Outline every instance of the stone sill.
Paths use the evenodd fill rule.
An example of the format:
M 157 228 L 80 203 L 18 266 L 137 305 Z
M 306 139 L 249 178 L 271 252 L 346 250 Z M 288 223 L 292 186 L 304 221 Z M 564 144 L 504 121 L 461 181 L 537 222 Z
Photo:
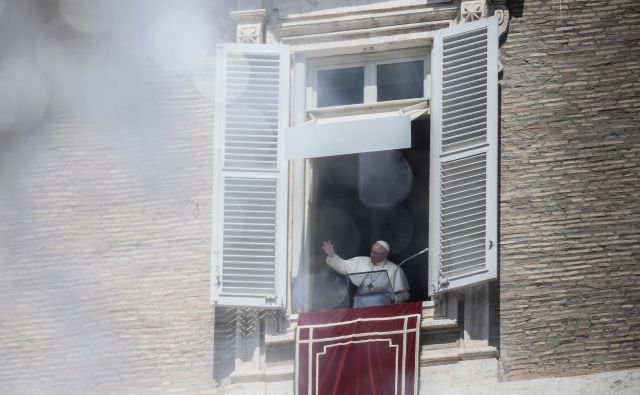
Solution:
M 448 317 L 435 317 L 435 306 L 433 301 L 423 301 L 423 306 L 421 322 L 421 330 L 423 333 L 428 332 L 435 332 L 449 330 L 454 330 L 458 329 L 458 320 Z
M 287 330 L 287 332 L 283 334 L 265 335 L 265 342 L 267 346 L 274 346 L 283 345 L 295 342 L 295 332 L 292 330 Z
M 483 346 L 485 347 L 462 348 L 446 349 L 428 350 L 423 350 L 420 356 L 420 366 L 431 366 L 436 365 L 451 364 L 463 361 L 482 359 L 490 359 L 498 357 L 498 353 L 496 348 L 491 346 Z
M 435 332 L 458 329 L 458 323 L 456 319 L 444 318 L 434 318 L 434 305 L 432 301 L 424 301 L 421 320 L 421 333 Z M 297 326 L 298 316 L 297 314 L 290 314 L 289 319 L 290 325 L 286 332 L 275 334 L 265 334 L 265 344 L 268 346 L 279 346 L 291 344 L 295 342 L 295 330 Z
M 267 368 L 266 370 L 238 371 L 235 372 L 230 375 L 230 379 L 232 384 L 246 383 L 263 382 L 293 381 L 294 377 L 294 368 L 292 364 L 284 367 L 272 368 Z

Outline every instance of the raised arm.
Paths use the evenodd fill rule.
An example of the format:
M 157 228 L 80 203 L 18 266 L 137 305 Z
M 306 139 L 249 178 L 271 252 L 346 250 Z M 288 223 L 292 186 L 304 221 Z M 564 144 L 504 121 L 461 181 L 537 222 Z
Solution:
M 330 240 L 325 240 L 327 241 L 323 241 L 322 248 L 323 250 L 329 259 L 335 255 L 334 247 Z
M 349 260 L 345 261 L 335 253 L 333 244 L 328 240 L 323 242 L 322 247 L 323 250 L 327 256 L 326 263 L 331 267 L 337 272 L 341 274 L 347 274 L 354 271 L 353 264 Z

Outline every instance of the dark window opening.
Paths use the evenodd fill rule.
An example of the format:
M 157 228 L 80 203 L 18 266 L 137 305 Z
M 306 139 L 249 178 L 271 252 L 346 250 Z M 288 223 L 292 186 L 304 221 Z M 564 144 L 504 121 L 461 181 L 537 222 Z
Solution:
M 412 121 L 412 147 L 408 149 L 374 152 L 313 159 L 314 186 L 310 217 L 313 222 L 309 225 L 312 233 L 309 247 L 312 258 L 308 264 L 310 295 L 309 306 L 301 306 L 303 310 L 345 308 L 350 306 L 351 298 L 348 279 L 332 270 L 325 262 L 325 256 L 320 247 L 323 240 L 332 239 L 338 255 L 345 259 L 368 254 L 372 243 L 380 239 L 388 241 L 391 247 L 390 260 L 396 264 L 428 246 L 429 124 L 428 120 Z M 428 295 L 428 260 L 426 252 L 402 265 L 410 285 L 411 300 L 426 300 Z
M 424 79 L 424 61 L 416 61 L 386 64 L 381 64 L 377 66 L 377 102 L 385 101 L 424 97 L 424 89 L 423 85 Z
M 364 99 L 364 66 L 356 67 L 327 70 L 322 70 L 318 72 L 317 107 L 322 107 L 346 105 L 363 103 Z

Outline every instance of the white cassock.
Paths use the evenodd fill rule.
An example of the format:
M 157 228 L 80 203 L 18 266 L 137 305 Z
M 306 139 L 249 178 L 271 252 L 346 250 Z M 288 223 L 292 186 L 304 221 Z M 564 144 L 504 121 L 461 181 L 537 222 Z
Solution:
M 395 303 L 402 303 L 409 298 L 409 287 L 404 272 L 399 266 L 392 262 L 386 260 L 378 264 L 372 264 L 370 257 L 360 256 L 345 260 L 334 254 L 334 257 L 327 257 L 326 261 L 329 266 L 339 273 L 344 275 L 348 274 L 375 271 L 386 270 L 389 279 L 393 288 Z M 386 283 L 386 279 L 375 274 L 363 276 L 361 283 L 353 283 L 360 288 L 372 285 L 369 290 L 374 292 L 383 290 L 383 284 Z

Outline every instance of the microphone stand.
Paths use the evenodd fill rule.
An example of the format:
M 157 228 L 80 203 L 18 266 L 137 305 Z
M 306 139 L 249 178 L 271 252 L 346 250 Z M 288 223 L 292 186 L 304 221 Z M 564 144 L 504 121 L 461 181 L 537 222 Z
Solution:
M 394 271 L 393 277 L 391 280 L 391 285 L 394 297 L 394 304 L 395 302 L 395 293 L 396 295 L 395 288 L 395 277 L 397 273 L 397 272 L 403 264 L 412 259 L 428 251 L 428 247 L 420 251 L 405 259 L 399 264 L 397 265 L 398 269 Z
M 414 258 L 415 257 L 420 255 L 428 251 L 429 250 L 428 247 L 424 249 L 405 259 L 399 264 L 397 265 L 399 266 L 403 265 L 406 262 Z

